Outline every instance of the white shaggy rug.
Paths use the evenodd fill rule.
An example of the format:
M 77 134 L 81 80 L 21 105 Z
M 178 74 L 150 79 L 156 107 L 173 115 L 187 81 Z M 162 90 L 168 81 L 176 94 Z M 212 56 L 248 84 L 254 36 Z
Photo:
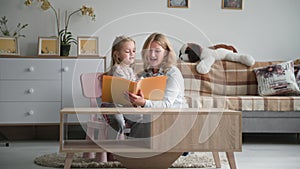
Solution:
M 191 153 L 187 156 L 182 156 L 177 159 L 172 165 L 172 168 L 208 168 L 215 167 L 215 164 L 213 158 L 212 153 L 206 152 L 198 152 L 196 153 Z M 71 167 L 72 168 L 124 168 L 124 166 L 119 162 L 96 162 L 92 160 L 94 159 L 88 159 L 82 158 L 82 153 L 75 153 Z M 53 154 L 48 154 L 40 156 L 34 159 L 34 163 L 41 166 L 59 168 L 63 168 L 64 166 L 65 154 L 63 153 L 51 153 Z M 225 154 L 219 152 L 222 166 L 227 166 L 228 164 Z

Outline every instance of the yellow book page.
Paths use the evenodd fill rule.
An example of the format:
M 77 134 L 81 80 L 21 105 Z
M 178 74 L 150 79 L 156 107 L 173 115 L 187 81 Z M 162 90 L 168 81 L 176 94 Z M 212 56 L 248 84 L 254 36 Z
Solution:
M 102 87 L 102 102 L 105 102 L 116 103 L 124 105 L 131 104 L 126 98 L 124 95 L 125 92 L 134 92 L 136 87 L 137 82 L 133 82 L 123 78 L 111 76 L 107 76 L 105 75 L 103 76 Z
M 126 98 L 124 94 L 126 92 L 137 93 L 140 88 L 143 93 L 145 98 L 145 99 L 154 100 L 162 100 L 164 96 L 164 92 L 166 87 L 166 83 L 167 77 L 165 76 L 161 76 L 145 78 L 141 80 L 138 82 L 133 82 L 123 78 L 111 76 L 104 75 L 103 77 L 102 86 L 102 102 L 108 102 L 126 105 L 130 104 L 130 103 Z
M 144 95 L 144 98 L 150 100 L 161 100 L 163 99 L 166 86 L 166 84 L 167 76 L 155 76 L 157 77 L 153 77 L 145 78 L 143 79 L 138 82 L 138 89 L 142 89 L 141 90 Z

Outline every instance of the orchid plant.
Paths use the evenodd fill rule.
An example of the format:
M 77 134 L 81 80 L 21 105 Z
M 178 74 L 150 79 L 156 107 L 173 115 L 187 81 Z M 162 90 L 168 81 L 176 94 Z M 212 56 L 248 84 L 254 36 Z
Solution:
M 11 29 L 9 29 L 7 25 L 8 19 L 7 20 L 6 16 L 2 16 L 4 17 L 1 17 L 0 22 L 0 30 L 3 35 L 3 36 L 16 37 L 25 37 L 25 35 L 19 33 L 28 26 L 28 24 L 24 24 L 18 23 L 18 24 L 15 30 L 11 31 Z
M 68 30 L 71 17 L 72 16 L 77 13 L 80 12 L 81 12 L 82 15 L 85 15 L 91 17 L 92 20 L 95 21 L 96 16 L 92 7 L 88 7 L 84 5 L 81 8 L 74 11 L 69 14 L 67 13 L 69 12 L 65 11 L 65 19 L 64 28 L 62 29 L 60 29 L 60 20 L 59 16 L 60 14 L 59 9 L 57 10 L 54 8 L 48 0 L 37 0 L 40 4 L 41 2 L 41 9 L 46 10 L 50 9 L 54 12 L 56 20 L 57 30 L 57 34 L 60 39 L 62 45 L 69 45 L 72 43 L 77 44 L 77 40 L 74 38 L 73 37 L 72 33 Z M 32 3 L 33 5 L 33 0 L 26 0 L 24 4 L 29 7 Z

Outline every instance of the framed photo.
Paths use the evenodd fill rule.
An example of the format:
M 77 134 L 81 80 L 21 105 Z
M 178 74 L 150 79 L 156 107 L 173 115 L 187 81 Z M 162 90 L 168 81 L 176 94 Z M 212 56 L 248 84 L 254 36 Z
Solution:
M 171 8 L 188 8 L 189 6 L 189 0 L 168 0 L 168 7 Z
M 78 52 L 78 56 L 99 56 L 99 39 L 98 37 L 86 36 L 79 36 L 77 37 L 78 43 Z
M 59 38 L 55 37 L 39 37 L 38 42 L 38 56 L 60 56 L 60 43 Z
M 20 55 L 18 42 L 18 38 L 16 37 L 0 37 L 0 55 Z
M 233 9 L 242 10 L 243 4 L 243 0 L 222 0 L 222 8 L 225 9 Z

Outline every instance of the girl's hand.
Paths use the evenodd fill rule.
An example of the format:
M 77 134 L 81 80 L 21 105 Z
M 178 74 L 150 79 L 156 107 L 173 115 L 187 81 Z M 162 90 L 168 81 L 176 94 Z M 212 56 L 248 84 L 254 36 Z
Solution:
M 146 101 L 144 98 L 144 96 L 141 90 L 139 90 L 137 94 L 132 93 L 128 93 L 128 97 L 131 103 L 136 106 L 140 106 L 143 107 L 145 105 Z

